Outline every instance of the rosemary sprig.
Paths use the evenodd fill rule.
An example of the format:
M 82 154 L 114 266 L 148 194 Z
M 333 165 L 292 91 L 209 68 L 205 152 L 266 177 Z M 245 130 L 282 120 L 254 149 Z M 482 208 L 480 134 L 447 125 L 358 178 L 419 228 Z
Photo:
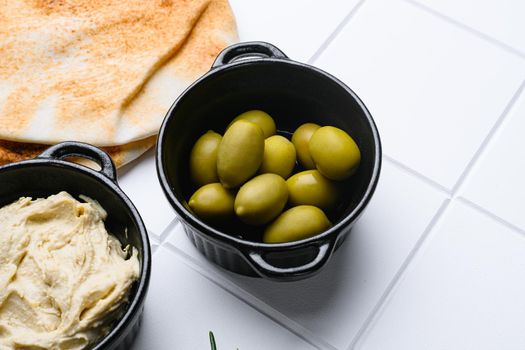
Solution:
M 210 342 L 211 346 L 211 350 L 217 350 L 216 344 L 213 332 L 211 330 L 209 333 Z

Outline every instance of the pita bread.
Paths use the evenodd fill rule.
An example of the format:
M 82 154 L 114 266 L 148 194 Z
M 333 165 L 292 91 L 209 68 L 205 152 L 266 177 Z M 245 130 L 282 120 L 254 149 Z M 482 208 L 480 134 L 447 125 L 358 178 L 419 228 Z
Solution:
M 40 113 L 33 106 L 46 99 L 45 88 L 32 88 L 32 91 L 40 91 L 40 95 L 36 94 L 31 98 L 22 95 L 20 91 L 26 91 L 22 85 L 17 87 L 9 82 L 26 77 L 28 84 L 39 84 L 39 80 L 31 78 L 32 70 L 26 74 L 24 70 L 31 65 L 26 62 L 17 69 L 0 68 L 0 77 L 7 78 L 3 83 L 0 79 L 0 138 L 4 138 L 0 143 L 0 165 L 35 157 L 45 149 L 47 144 L 73 139 L 101 146 L 111 154 L 118 168 L 138 157 L 155 144 L 156 136 L 151 136 L 140 139 L 141 135 L 147 136 L 156 134 L 165 114 L 178 95 L 193 81 L 208 70 L 219 52 L 227 46 L 237 41 L 235 21 L 227 0 L 207 1 L 203 10 L 195 20 L 191 29 L 173 54 L 166 61 L 156 64 L 160 67 L 149 75 L 145 74 L 137 92 L 118 113 L 118 120 L 114 119 L 108 114 L 94 115 L 92 100 L 86 96 L 80 96 L 75 100 L 60 100 L 63 107 L 51 109 L 51 113 L 45 114 Z M 73 129 L 77 131 L 68 133 L 63 130 L 56 130 L 55 119 L 61 119 L 58 110 L 66 111 L 64 106 L 70 103 L 81 105 L 86 102 L 86 115 L 80 111 L 73 123 L 64 123 L 68 130 Z M 64 2 L 65 9 L 59 10 L 50 2 L 46 11 L 73 14 L 81 2 L 77 1 L 73 6 Z M 115 124 L 109 128 L 120 135 L 128 133 L 129 139 L 134 141 L 119 145 L 122 138 L 103 132 L 105 123 Z M 23 125 L 42 125 L 34 136 Z M 5 38 L 0 38 L 0 60 L 4 57 Z M 9 26 L 0 22 L 0 32 Z M 96 124 L 91 127 L 85 127 L 90 121 Z M 94 129 L 102 130 L 97 134 L 91 134 Z M 109 12 L 110 2 L 106 1 L 108 7 L 103 7 Z M 0 4 L 1 12 L 7 4 Z M 98 94 L 104 95 L 102 86 Z M 63 138 L 59 138 L 56 134 L 62 134 Z M 51 91 L 46 96 L 52 96 Z M 18 137 L 12 136 L 18 133 Z
M 20 161 L 33 158 L 37 156 L 50 146 L 49 145 L 37 144 L 21 143 L 9 141 L 0 141 L 0 166 L 14 162 Z M 120 167 L 135 159 L 144 153 L 156 143 L 156 136 L 154 136 L 149 138 L 124 145 L 119 146 L 105 147 L 101 148 L 111 156 L 114 161 L 116 166 Z M 75 158 L 75 162 L 77 162 L 91 167 L 92 162 L 79 158 Z
M 12 0 L 0 2 L 0 62 L 0 139 L 8 141 L 43 144 L 52 144 L 68 140 L 76 140 L 104 147 L 124 145 L 133 149 L 139 140 L 144 140 L 156 134 L 166 112 L 177 96 L 194 80 L 208 70 L 214 58 L 221 49 L 237 41 L 234 19 L 226 0 L 162 0 L 154 1 L 134 0 L 128 1 L 106 0 Z M 26 146 L 30 153 L 34 146 Z M 16 152 L 8 157 L 16 158 Z

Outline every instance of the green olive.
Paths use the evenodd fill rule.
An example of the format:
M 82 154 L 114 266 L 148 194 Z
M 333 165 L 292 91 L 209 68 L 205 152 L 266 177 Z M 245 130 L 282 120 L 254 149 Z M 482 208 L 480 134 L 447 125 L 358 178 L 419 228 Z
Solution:
M 294 241 L 308 238 L 316 235 L 331 227 L 331 223 L 322 210 L 314 206 L 306 205 L 302 205 L 291 208 L 283 213 L 273 222 L 266 228 L 263 237 L 263 242 L 268 243 L 281 243 Z
M 298 160 L 305 169 L 315 169 L 315 164 L 311 158 L 309 149 L 308 144 L 313 134 L 320 126 L 316 124 L 312 123 L 305 123 L 296 129 L 292 136 L 292 142 L 296 148 Z
M 232 124 L 225 133 L 219 146 L 217 158 L 217 169 L 219 178 L 224 187 L 229 188 L 234 188 L 241 185 L 256 173 L 259 168 L 263 158 L 264 148 L 264 136 L 260 127 L 251 122 L 241 120 Z
M 273 173 L 279 175 L 285 179 L 289 177 L 295 165 L 296 157 L 296 153 L 294 145 L 289 140 L 282 136 L 278 135 L 275 135 L 265 139 L 263 159 L 259 172 L 262 173 Z
M 330 180 L 321 175 L 321 173 L 317 170 L 308 170 L 296 174 L 292 176 L 286 181 L 289 193 L 289 203 L 295 206 L 300 205 L 312 205 L 324 209 L 330 209 L 336 202 L 338 193 L 336 185 Z
M 361 157 L 359 148 L 353 139 L 344 131 L 338 128 L 330 126 L 324 126 L 315 131 L 310 140 L 309 145 L 309 150 L 318 170 L 326 177 L 333 180 L 341 180 L 347 178 L 355 172 L 360 162 Z
M 191 197 L 189 201 L 189 206 L 198 217 L 204 220 L 217 221 L 221 221 L 232 217 L 234 213 L 234 195 L 230 191 L 225 189 L 220 183 L 212 183 L 203 186 L 196 191 Z
M 199 186 L 219 181 L 217 170 L 217 155 L 220 142 L 221 142 L 222 136 L 210 130 L 199 138 L 191 150 L 190 159 L 190 177 L 193 183 Z
M 276 131 L 276 125 L 273 119 L 270 115 L 263 111 L 259 110 L 250 110 L 239 115 L 232 121 L 228 127 L 232 125 L 235 122 L 239 120 L 244 120 L 252 122 L 258 125 L 262 129 L 265 138 L 275 135 Z
M 288 199 L 288 192 L 285 180 L 277 174 L 262 174 L 250 180 L 241 187 L 235 199 L 234 208 L 237 215 L 243 222 L 254 225 L 261 225 L 269 222 L 279 215 L 283 209 Z

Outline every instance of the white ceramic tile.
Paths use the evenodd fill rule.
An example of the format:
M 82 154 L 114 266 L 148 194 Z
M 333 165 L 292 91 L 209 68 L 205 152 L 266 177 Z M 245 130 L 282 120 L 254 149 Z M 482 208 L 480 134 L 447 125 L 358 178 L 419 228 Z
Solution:
M 523 154 L 525 127 L 525 94 L 522 94 L 513 109 L 509 113 L 504 123 L 487 148 L 486 152 L 472 171 L 472 176 L 467 180 L 463 196 L 517 226 L 525 230 L 525 217 L 522 203 L 525 203 L 525 158 Z
M 525 41 L 523 38 L 525 31 L 525 22 L 522 17 L 525 12 L 525 2 L 521 0 L 499 0 L 497 1 L 485 0 L 415 0 L 461 23 L 471 27 L 524 53 L 525 53 Z
M 140 158 L 119 172 L 119 185 L 132 201 L 137 208 L 141 215 L 149 232 L 154 234 L 160 236 L 164 230 L 168 225 L 176 216 L 174 211 L 169 204 L 160 186 L 157 176 L 155 165 L 154 150 L 152 149 Z
M 522 276 L 525 269 L 525 236 L 511 230 L 461 203 L 455 203 L 446 213 L 441 224 L 431 235 L 411 264 L 391 297 L 370 330 L 356 348 L 365 350 L 402 349 L 406 350 L 461 349 L 491 350 L 496 349 L 523 349 L 525 342 L 525 326 L 523 319 L 525 312 L 525 281 Z
M 155 236 L 151 235 L 153 236 L 149 237 L 151 247 L 155 246 L 159 246 L 161 243 L 159 239 Z
M 194 247 L 187 236 L 182 226 L 182 224 L 180 221 L 173 227 L 165 241 L 165 242 L 178 249 L 179 249 L 190 256 L 195 258 L 198 260 L 203 261 L 200 254 Z
M 185 236 L 179 225 L 168 238 L 168 242 L 195 258 L 204 265 L 227 278 L 265 303 L 339 349 L 346 348 L 375 305 L 416 242 L 436 213 L 444 198 L 440 193 L 413 178 L 389 163 L 385 162 L 377 190 L 363 217 L 359 220 L 347 242 L 337 251 L 332 260 L 320 274 L 308 280 L 290 283 L 278 283 L 237 276 L 214 267 L 200 255 Z
M 152 254 L 154 254 L 156 252 L 160 245 L 160 243 L 156 237 L 152 235 L 150 238 L 150 245 Z
M 256 0 L 230 0 L 231 6 L 236 17 L 240 40 L 245 41 L 260 40 L 272 43 L 279 47 L 290 58 L 304 62 L 308 60 L 330 35 L 360 0 L 332 0 L 328 3 L 315 0 L 289 0 L 285 1 L 275 0 L 262 1 Z
M 510 100 L 525 76 L 525 61 L 464 30 L 410 4 L 399 0 L 368 0 L 358 11 L 332 43 L 314 64 L 341 78 L 360 95 L 377 121 L 384 145 L 385 153 L 448 188 L 452 188 L 487 134 Z
M 164 247 L 159 247 L 153 258 L 153 270 L 151 283 L 146 302 L 143 322 L 132 350 L 153 349 L 157 350 L 190 349 L 210 349 L 208 334 L 210 330 L 214 332 L 218 349 L 262 350 L 273 349 L 315 349 L 301 339 L 275 323 L 185 265 L 179 257 Z

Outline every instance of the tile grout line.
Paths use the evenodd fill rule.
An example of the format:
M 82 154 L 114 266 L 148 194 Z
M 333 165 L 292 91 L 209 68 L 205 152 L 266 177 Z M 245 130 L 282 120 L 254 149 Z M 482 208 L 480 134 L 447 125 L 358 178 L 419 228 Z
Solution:
M 481 39 L 487 41 L 503 50 L 513 54 L 525 60 L 525 53 L 511 46 L 492 37 L 491 36 L 480 31 L 448 16 L 426 5 L 422 4 L 415 0 L 403 0 L 403 1 L 412 5 L 443 20 L 448 22 L 476 36 Z
M 333 41 L 339 34 L 358 11 L 365 1 L 366 0 L 360 0 L 349 12 L 344 18 L 337 26 L 334 30 L 325 40 L 314 53 L 307 61 L 308 64 L 311 64 L 317 60 L 320 56 Z
M 306 329 L 301 325 L 290 319 L 239 286 L 234 282 L 224 278 L 203 265 L 196 259 L 182 250 L 178 248 L 169 242 L 161 245 L 179 257 L 178 258 L 191 269 L 217 286 L 241 302 L 252 308 L 278 325 L 319 350 L 338 350 L 338 349 L 317 336 L 310 331 Z M 282 320 L 284 317 L 285 321 Z
M 153 256 L 156 252 L 160 246 L 159 244 L 155 244 L 155 245 L 151 247 L 151 255 Z
M 158 242 L 158 238 L 159 236 L 157 234 L 150 230 L 146 228 L 146 232 L 148 236 L 149 239 L 152 240 L 157 240 Z
M 383 153 L 383 159 L 387 161 L 399 169 L 411 175 L 421 181 L 425 183 L 429 186 L 440 192 L 448 197 L 451 197 L 451 191 L 447 188 L 423 174 L 415 170 L 401 162 L 395 159 L 394 158 Z
M 160 244 L 158 237 L 156 234 L 149 230 L 146 230 L 150 243 Z
M 151 253 L 152 257 L 154 255 L 157 249 L 160 245 L 159 237 L 156 234 L 149 230 L 146 230 L 147 232 L 150 245 Z
M 525 80 L 523 80 L 520 85 L 507 104 L 499 117 L 493 125 L 488 133 L 485 137 L 475 153 L 468 163 L 458 179 L 452 190 L 452 198 L 456 197 L 459 192 L 462 188 L 471 174 L 476 165 L 488 148 L 497 133 L 501 128 L 508 116 L 511 110 L 522 93 L 525 87 Z
M 506 220 L 485 208 L 464 197 L 457 197 L 456 200 L 461 203 L 469 207 L 490 218 L 500 224 L 506 227 L 517 234 L 521 235 L 525 238 L 525 230 L 514 224 Z
M 413 260 L 432 232 L 437 226 L 440 221 L 444 216 L 450 206 L 452 199 L 446 198 L 440 206 L 425 229 L 422 234 L 414 245 L 398 270 L 367 317 L 347 348 L 347 350 L 353 350 L 370 329 L 371 324 L 376 320 L 384 306 L 392 295 L 392 293 L 403 277 L 405 272 L 411 264 Z
M 162 245 L 165 241 L 171 232 L 177 225 L 179 221 L 178 215 L 177 217 L 176 215 L 165 228 L 158 237 L 158 241 L 159 245 Z

